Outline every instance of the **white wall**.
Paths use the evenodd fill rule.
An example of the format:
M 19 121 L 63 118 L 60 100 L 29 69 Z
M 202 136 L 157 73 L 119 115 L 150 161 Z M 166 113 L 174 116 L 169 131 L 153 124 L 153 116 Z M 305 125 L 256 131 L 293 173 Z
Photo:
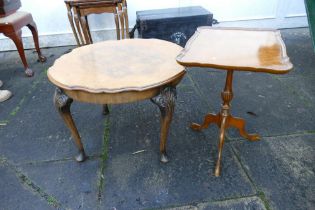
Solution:
M 215 18 L 220 22 L 220 26 L 257 27 L 279 28 L 302 27 L 307 26 L 307 22 L 303 0 L 128 0 L 128 11 L 130 27 L 134 26 L 136 19 L 136 11 L 142 10 L 166 8 L 189 6 L 200 5 L 212 12 Z M 75 43 L 67 16 L 67 12 L 63 0 L 21 0 L 22 4 L 22 10 L 31 12 L 37 25 L 40 37 L 40 44 L 45 47 L 50 46 L 70 45 Z M 101 15 L 90 15 L 89 19 L 92 31 L 108 31 L 98 39 L 115 38 L 114 33 L 110 33 L 115 27 L 112 14 L 103 14 Z M 15 48 L 11 41 L 7 40 L 4 36 L 0 35 L 0 50 L 10 50 Z M 23 37 L 29 37 L 31 34 L 28 29 L 23 28 Z M 24 38 L 25 42 L 26 48 L 33 46 L 29 38 Z

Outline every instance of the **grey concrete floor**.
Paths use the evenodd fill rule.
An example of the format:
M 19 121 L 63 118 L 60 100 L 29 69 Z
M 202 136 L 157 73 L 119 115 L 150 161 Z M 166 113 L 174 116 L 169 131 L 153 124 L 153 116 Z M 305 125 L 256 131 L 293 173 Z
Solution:
M 75 102 L 72 106 L 72 112 L 89 158 L 85 163 L 76 163 L 73 158 L 76 151 L 69 132 L 53 106 L 52 99 L 54 87 L 47 79 L 46 72 L 56 59 L 74 47 L 65 47 L 42 49 L 48 60 L 45 64 L 37 63 L 34 50 L 26 50 L 27 59 L 35 74 L 33 78 L 26 78 L 17 52 L 0 52 L 0 78 L 4 83 L 3 89 L 10 89 L 14 95 L 10 100 L 0 104 L 0 209 L 124 209 L 187 209 L 262 209 L 295 210 L 300 209 L 315 210 L 315 59 L 308 28 L 281 30 L 291 60 L 295 67 L 293 71 L 285 75 L 273 75 L 257 73 L 236 72 L 234 86 L 233 115 L 247 119 L 247 131 L 254 133 L 259 133 L 262 138 L 260 142 L 249 142 L 240 137 L 236 131 L 231 129 L 227 132 L 222 163 L 222 175 L 218 178 L 213 175 L 215 162 L 217 155 L 218 129 L 214 125 L 201 132 L 195 132 L 189 129 L 190 122 L 201 122 L 205 113 L 218 111 L 220 107 L 220 92 L 223 87 L 225 72 L 212 69 L 190 68 L 187 74 L 178 87 L 178 98 L 169 137 L 168 151 L 172 162 L 162 165 L 158 160 L 159 126 L 159 109 L 148 100 L 129 104 L 113 105 L 109 116 L 102 116 L 100 106 Z M 132 154 L 141 150 L 145 152 Z

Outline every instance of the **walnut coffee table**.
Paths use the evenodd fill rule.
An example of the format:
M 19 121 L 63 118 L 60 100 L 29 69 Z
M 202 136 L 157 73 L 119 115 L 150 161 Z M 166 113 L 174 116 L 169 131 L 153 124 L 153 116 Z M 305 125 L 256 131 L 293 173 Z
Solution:
M 225 129 L 229 127 L 234 127 L 238 129 L 241 136 L 251 141 L 259 140 L 258 134 L 248 134 L 245 130 L 245 122 L 243 119 L 234 117 L 230 114 L 230 103 L 233 97 L 232 84 L 234 70 L 237 71 L 243 71 L 262 72 L 276 74 L 282 74 L 286 73 L 293 68 L 287 55 L 285 45 L 281 38 L 280 31 L 274 30 L 247 29 L 235 28 L 220 28 L 200 27 L 187 43 L 185 48 L 177 58 L 177 62 L 185 66 L 210 67 L 228 71 L 227 72 L 225 87 L 221 94 L 223 102 L 221 110 L 218 114 L 207 114 L 202 125 L 194 123 L 190 127 L 195 130 L 201 130 L 208 127 L 210 123 L 215 123 L 220 129 L 220 135 L 218 153 L 218 157 L 215 170 L 215 176 L 220 176 L 220 165 L 225 133 Z
M 168 162 L 168 158 L 166 154 L 166 144 L 169 127 L 172 119 L 176 94 L 176 86 L 181 80 L 185 73 L 185 68 L 177 63 L 175 59 L 182 49 L 180 46 L 169 42 L 155 39 L 128 39 L 119 41 L 107 41 L 77 48 L 56 60 L 54 64 L 48 71 L 48 78 L 53 84 L 57 86 L 54 97 L 54 103 L 66 124 L 70 130 L 80 154 L 76 156 L 76 161 L 84 161 L 86 157 L 81 139 L 70 112 L 70 107 L 73 100 L 84 102 L 99 104 L 112 104 L 127 103 L 147 99 L 149 99 L 159 107 L 161 112 L 160 159 L 163 162 Z

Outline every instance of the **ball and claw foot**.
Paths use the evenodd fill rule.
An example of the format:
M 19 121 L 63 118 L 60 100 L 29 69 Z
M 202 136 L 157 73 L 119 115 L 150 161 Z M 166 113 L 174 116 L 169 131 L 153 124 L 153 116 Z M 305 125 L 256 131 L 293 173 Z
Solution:
M 161 153 L 160 160 L 162 163 L 168 163 L 169 161 L 169 159 L 166 153 Z
M 38 57 L 38 61 L 42 63 L 45 62 L 46 62 L 47 58 L 45 56 L 41 55 Z
M 84 151 L 80 151 L 79 153 L 75 158 L 77 162 L 84 162 L 87 158 L 87 156 L 86 156 Z
M 244 137 L 250 141 L 257 141 L 261 140 L 260 136 L 257 134 L 247 134 L 247 137 Z
M 31 68 L 26 68 L 25 71 L 25 75 L 28 77 L 32 77 L 34 74 L 33 70 L 29 69 Z
M 202 130 L 202 126 L 196 123 L 192 123 L 190 126 L 190 128 L 196 131 L 201 131 Z

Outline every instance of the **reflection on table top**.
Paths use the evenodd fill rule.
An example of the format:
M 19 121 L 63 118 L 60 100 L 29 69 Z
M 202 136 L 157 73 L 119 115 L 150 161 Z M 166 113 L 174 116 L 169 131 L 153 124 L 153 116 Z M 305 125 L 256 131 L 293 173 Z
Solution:
M 177 63 L 175 58 L 183 48 L 170 42 L 154 39 L 127 39 L 125 40 L 114 40 L 102 42 L 77 48 L 56 60 L 54 64 L 48 71 L 48 76 L 50 81 L 59 87 L 69 90 L 81 90 L 96 93 L 104 92 L 110 93 L 135 90 L 140 91 L 166 84 L 182 76 L 185 72 L 185 68 Z
M 249 71 L 266 72 L 278 74 L 285 73 L 292 69 L 293 67 L 286 53 L 285 45 L 281 37 L 280 31 L 276 30 L 253 29 L 231 28 L 222 28 L 200 27 L 188 42 L 185 48 L 177 58 L 177 61 L 181 64 L 187 66 L 193 66 L 210 67 L 228 70 L 236 70 Z

